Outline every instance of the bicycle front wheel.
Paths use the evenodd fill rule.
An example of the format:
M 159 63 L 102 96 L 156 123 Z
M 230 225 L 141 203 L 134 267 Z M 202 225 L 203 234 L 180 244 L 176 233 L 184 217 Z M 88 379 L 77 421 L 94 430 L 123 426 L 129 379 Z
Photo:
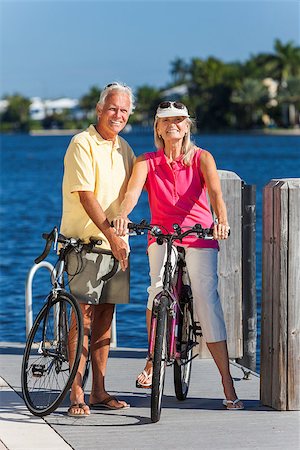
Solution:
M 167 328 L 168 320 L 168 312 L 167 308 L 168 302 L 168 297 L 162 296 L 158 307 L 156 332 L 153 365 L 152 389 L 151 394 L 151 418 L 152 422 L 158 422 L 160 418 L 164 385 L 167 360 L 167 349 L 168 333 L 167 335 L 168 327 Z
M 193 336 L 192 325 L 192 321 L 191 314 L 188 303 L 183 305 L 183 314 L 181 315 L 181 319 L 179 323 L 178 331 L 177 348 L 180 353 L 180 358 L 175 360 L 174 365 L 174 383 L 176 396 L 178 400 L 185 400 L 187 396 L 190 382 L 191 372 L 192 367 L 193 345 L 192 334 Z
M 83 329 L 81 311 L 75 298 L 67 292 L 59 292 L 56 298 L 52 296 L 43 307 L 36 318 L 27 340 L 22 365 L 22 391 L 25 404 L 31 413 L 38 416 L 43 416 L 49 414 L 55 410 L 65 397 L 75 377 L 81 356 L 83 339 Z

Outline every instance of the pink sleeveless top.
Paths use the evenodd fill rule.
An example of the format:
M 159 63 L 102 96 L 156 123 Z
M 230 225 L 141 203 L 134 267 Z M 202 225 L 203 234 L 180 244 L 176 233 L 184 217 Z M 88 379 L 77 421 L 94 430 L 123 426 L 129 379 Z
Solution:
M 205 228 L 209 228 L 213 226 L 213 219 L 207 198 L 207 190 L 203 176 L 200 168 L 201 149 L 197 149 L 190 166 L 184 165 L 181 158 L 169 164 L 162 148 L 155 152 L 149 152 L 144 155 L 147 162 L 148 169 L 148 173 L 145 187 L 148 193 L 151 215 L 151 223 L 159 225 L 166 228 L 169 233 L 173 231 L 172 225 L 175 223 L 179 224 L 182 228 L 192 226 L 199 222 Z M 219 248 L 217 241 L 200 239 L 195 235 L 189 235 L 181 241 L 176 241 L 178 245 L 201 248 Z M 154 243 L 156 239 L 149 235 L 148 238 L 148 245 Z

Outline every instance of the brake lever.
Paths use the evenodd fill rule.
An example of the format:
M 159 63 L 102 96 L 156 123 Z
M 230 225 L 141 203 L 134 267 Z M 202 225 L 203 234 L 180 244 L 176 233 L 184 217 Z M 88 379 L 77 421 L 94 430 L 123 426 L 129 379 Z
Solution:
M 55 252 L 57 251 L 58 235 L 58 231 L 57 227 L 54 227 L 53 231 L 54 235 L 54 242 L 53 247 Z

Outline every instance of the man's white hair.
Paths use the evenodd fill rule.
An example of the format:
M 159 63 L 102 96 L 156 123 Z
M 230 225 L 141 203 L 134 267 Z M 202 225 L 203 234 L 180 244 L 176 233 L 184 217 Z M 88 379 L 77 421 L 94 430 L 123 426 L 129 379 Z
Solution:
M 99 100 L 97 104 L 97 109 L 102 109 L 107 97 L 111 92 L 115 90 L 122 93 L 126 93 L 128 96 L 130 100 L 130 107 L 129 114 L 133 114 L 132 113 L 135 107 L 134 103 L 135 99 L 132 91 L 131 88 L 124 84 L 119 82 L 113 82 L 109 84 L 108 84 L 101 92 Z

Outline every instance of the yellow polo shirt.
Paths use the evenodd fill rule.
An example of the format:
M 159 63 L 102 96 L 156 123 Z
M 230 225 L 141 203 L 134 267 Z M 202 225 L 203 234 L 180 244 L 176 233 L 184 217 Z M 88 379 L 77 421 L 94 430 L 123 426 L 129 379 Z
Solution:
M 63 210 L 61 226 L 61 232 L 64 236 L 79 238 L 88 243 L 91 236 L 96 236 L 104 240 L 100 248 L 111 249 L 106 238 L 87 215 L 80 201 L 78 191 L 90 191 L 94 193 L 108 220 L 115 218 L 125 194 L 127 186 L 132 170 L 135 158 L 133 151 L 126 141 L 118 135 L 114 143 L 103 139 L 94 126 L 90 125 L 86 130 L 74 136 L 71 141 L 67 150 L 64 161 L 63 194 Z M 128 242 L 127 235 L 124 239 Z

